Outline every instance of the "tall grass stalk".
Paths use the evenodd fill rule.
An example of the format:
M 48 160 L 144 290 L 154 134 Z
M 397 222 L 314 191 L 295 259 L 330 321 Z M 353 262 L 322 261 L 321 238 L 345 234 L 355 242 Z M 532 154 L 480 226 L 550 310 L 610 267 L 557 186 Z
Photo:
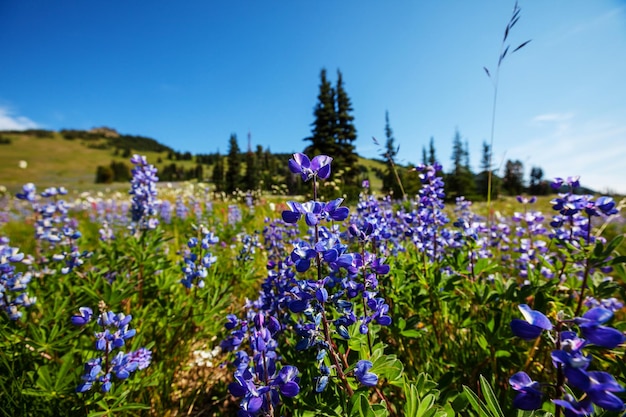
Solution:
M 487 75 L 492 82 L 493 88 L 492 116 L 491 125 L 488 170 L 487 211 L 488 209 L 488 225 L 490 225 L 492 220 L 491 200 L 492 186 L 492 178 L 493 174 L 491 169 L 492 163 L 493 147 L 495 132 L 495 124 L 497 104 L 499 77 L 501 65 L 505 57 L 519 50 L 528 44 L 530 39 L 522 43 L 509 53 L 510 45 L 506 43 L 511 30 L 518 21 L 520 17 L 521 9 L 516 0 L 511 17 L 506 27 L 501 45 L 497 67 L 493 79 L 487 67 L 483 67 Z

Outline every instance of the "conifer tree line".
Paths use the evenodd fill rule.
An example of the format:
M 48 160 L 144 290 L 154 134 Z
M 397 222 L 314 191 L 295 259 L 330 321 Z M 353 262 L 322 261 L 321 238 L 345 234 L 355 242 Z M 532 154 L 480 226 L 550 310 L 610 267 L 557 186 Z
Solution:
M 535 195 L 545 195 L 551 192 L 549 182 L 543 178 L 543 170 L 539 167 L 533 166 L 530 173 L 530 179 L 527 187 L 524 177 L 524 166 L 522 161 L 509 159 L 500 167 L 491 166 L 492 156 L 492 150 L 487 142 L 483 140 L 481 158 L 478 172 L 474 172 L 470 164 L 469 144 L 467 139 L 463 139 L 458 129 L 454 133 L 452 142 L 451 167 L 449 171 L 444 174 L 446 197 L 450 202 L 461 196 L 473 200 L 481 200 L 486 198 L 488 193 L 488 180 L 489 170 L 492 174 L 491 195 L 493 199 L 502 194 L 515 196 L 524 193 L 529 193 Z M 422 163 L 431 164 L 437 160 L 433 137 L 431 138 L 428 153 L 423 147 L 422 154 Z
M 458 129 L 453 134 L 451 159 L 452 163 L 449 172 L 442 173 L 445 183 L 446 200 L 453 201 L 462 196 L 471 200 L 481 200 L 486 199 L 488 192 L 488 172 L 492 172 L 491 196 L 495 199 L 499 194 L 518 195 L 526 192 L 535 195 L 546 195 L 552 191 L 547 180 L 543 178 L 543 170 L 539 167 L 533 166 L 530 172 L 530 178 L 527 187 L 524 178 L 524 164 L 519 160 L 507 160 L 502 170 L 491 166 L 491 150 L 489 145 L 483 140 L 481 160 L 478 173 L 474 172 L 470 165 L 469 143 L 467 139 L 463 139 Z M 421 186 L 416 173 L 412 170 L 413 164 L 409 163 L 403 165 L 396 160 L 399 150 L 390 123 L 389 113 L 385 112 L 385 145 L 381 150 L 380 155 L 386 163 L 386 170 L 375 173 L 382 179 L 382 192 L 391 194 L 396 200 L 405 196 L 414 196 Z M 437 157 L 434 138 L 431 136 L 428 147 L 422 147 L 422 164 L 431 165 L 436 162 L 441 162 Z
M 172 163 L 163 165 L 160 157 L 156 164 L 162 181 L 178 181 L 185 180 L 212 181 L 216 191 L 230 193 L 239 190 L 257 190 L 295 194 L 303 192 L 305 186 L 298 177 L 290 172 L 286 163 L 292 154 L 273 154 L 270 150 L 259 145 L 253 151 L 249 135 L 247 151 L 242 151 L 235 134 L 230 135 L 227 155 L 215 153 L 193 155 L 189 152 L 177 152 L 167 147 L 167 160 L 196 162 L 194 167 Z M 329 197 L 345 196 L 353 200 L 360 194 L 362 180 L 368 179 L 368 170 L 360 165 L 355 146 L 357 131 L 354 124 L 353 107 L 345 87 L 342 72 L 338 69 L 335 85 L 329 80 L 326 69 L 321 69 L 319 90 L 313 112 L 314 119 L 311 125 L 311 135 L 303 139 L 307 144 L 302 151 L 311 158 L 322 153 L 334 157 L 332 176 L 325 184 L 334 187 L 320 190 L 320 196 Z M 489 171 L 492 175 L 491 195 L 494 199 L 500 194 L 516 195 L 526 192 L 536 195 L 543 195 L 551 192 L 548 182 L 543 177 L 543 169 L 533 166 L 527 186 L 524 179 L 524 164 L 519 160 L 508 160 L 497 167 L 491 166 L 492 156 L 489 144 L 483 141 L 480 164 L 476 173 L 470 165 L 469 144 L 457 128 L 452 139 L 451 167 L 449 171 L 441 174 L 444 178 L 446 197 L 450 202 L 461 196 L 473 200 L 485 199 L 489 193 Z M 379 154 L 386 165 L 384 169 L 375 169 L 374 174 L 382 180 L 382 192 L 391 194 L 395 200 L 413 196 L 419 191 L 421 184 L 412 164 L 397 160 L 400 147 L 394 135 L 391 125 L 389 112 L 385 112 L 384 141 Z M 130 177 L 130 168 L 123 162 L 112 161 L 110 166 L 97 166 L 96 182 L 127 181 Z M 436 155 L 435 140 L 431 137 L 427 147 L 422 148 L 422 164 L 441 162 Z M 126 147 L 124 157 L 132 151 Z M 203 165 L 208 165 L 211 169 L 204 170 Z M 119 157 L 119 148 L 114 155 Z
M 210 179 L 213 183 L 216 191 L 221 192 L 231 193 L 237 190 L 245 191 L 250 190 L 257 190 L 273 192 L 286 192 L 297 194 L 302 191 L 300 182 L 292 180 L 292 176 L 285 162 L 290 158 L 291 154 L 272 153 L 270 149 L 257 145 L 254 152 L 249 144 L 247 151 L 242 153 L 236 134 L 231 134 L 228 147 L 228 153 L 224 156 L 219 153 L 204 155 L 202 159 L 213 165 Z M 277 187 L 284 183 L 284 187 Z

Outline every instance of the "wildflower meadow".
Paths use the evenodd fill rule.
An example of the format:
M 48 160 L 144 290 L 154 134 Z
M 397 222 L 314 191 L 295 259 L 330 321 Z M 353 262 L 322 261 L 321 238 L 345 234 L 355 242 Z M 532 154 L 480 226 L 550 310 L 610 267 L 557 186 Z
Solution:
M 625 290 L 624 221 L 619 212 L 624 203 L 605 196 L 578 194 L 579 178 L 556 179 L 551 186 L 559 192 L 549 200 L 520 195 L 508 209 L 496 201 L 487 209 L 460 196 L 454 204 L 445 204 L 440 164 L 415 166 L 422 187 L 417 194 L 400 200 L 372 192 L 365 181 L 358 201 L 324 197 L 321 186 L 337 168 L 331 155 L 308 156 L 298 152 L 283 162 L 308 188 L 307 196 L 285 197 L 252 192 L 229 195 L 212 192 L 210 186 L 192 183 L 171 187 L 159 183 L 157 171 L 146 158 L 135 154 L 129 192 L 77 193 L 60 186 L 41 190 L 29 182 L 17 193 L 0 195 L 0 415 L 7 416 L 456 416 L 619 416 L 625 414 Z

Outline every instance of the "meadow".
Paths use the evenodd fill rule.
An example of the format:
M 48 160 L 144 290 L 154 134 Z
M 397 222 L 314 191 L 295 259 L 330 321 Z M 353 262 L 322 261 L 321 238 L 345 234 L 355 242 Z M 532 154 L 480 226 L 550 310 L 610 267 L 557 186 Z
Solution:
M 41 189 L 29 183 L 18 192 L 0 194 L 0 416 L 458 416 L 623 416 L 626 380 L 624 295 L 626 274 L 623 238 L 626 227 L 619 211 L 626 203 L 609 197 L 577 194 L 578 178 L 556 179 L 554 186 L 563 192 L 537 200 L 533 197 L 503 198 L 488 206 L 459 198 L 455 204 L 445 204 L 439 164 L 416 166 L 422 186 L 418 194 L 402 201 L 378 194 L 365 183 L 358 201 L 326 200 L 318 192 L 336 169 L 330 157 L 296 154 L 284 164 L 310 187 L 310 195 L 291 198 L 254 193 L 214 194 L 208 184 L 188 183 L 169 186 L 158 183 L 158 173 L 146 157 L 132 156 L 133 178 L 128 188 L 105 192 L 73 191 L 69 183 Z

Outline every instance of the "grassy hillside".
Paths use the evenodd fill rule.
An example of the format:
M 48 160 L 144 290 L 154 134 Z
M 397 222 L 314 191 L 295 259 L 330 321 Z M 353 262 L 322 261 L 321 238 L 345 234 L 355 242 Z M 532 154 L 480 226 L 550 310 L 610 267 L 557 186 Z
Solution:
M 96 136 L 88 140 L 78 139 L 68 139 L 62 134 L 58 132 L 50 132 L 45 136 L 31 133 L 5 132 L 0 132 L 0 136 L 4 139 L 0 145 L 0 184 L 12 189 L 18 187 L 27 182 L 32 182 L 41 187 L 62 185 L 68 188 L 81 189 L 94 188 L 95 173 L 98 165 L 108 166 L 113 161 L 128 162 L 128 159 L 115 154 L 117 148 L 109 144 L 109 139 L 102 135 L 100 139 Z M 147 156 L 150 161 L 154 163 L 160 158 L 166 163 L 171 163 L 167 159 L 167 152 L 141 151 L 140 153 Z M 174 161 L 179 165 L 190 167 L 196 165 L 191 161 Z M 20 161 L 26 161 L 26 168 L 20 168 Z M 127 146 L 133 153 L 132 141 Z
M 130 149 L 132 153 L 138 153 L 147 156 L 149 162 L 153 164 L 160 170 L 166 165 L 174 163 L 187 169 L 196 166 L 195 160 L 182 160 L 174 161 L 168 160 L 169 148 L 156 142 L 151 143 L 149 139 L 118 134 L 114 131 L 107 129 L 95 129 L 91 131 L 63 131 L 59 132 L 47 131 L 0 132 L 0 186 L 5 186 L 12 191 L 17 191 L 24 183 L 33 182 L 39 187 L 58 186 L 62 185 L 69 189 L 78 190 L 88 190 L 113 187 L 109 184 L 95 184 L 96 169 L 98 165 L 107 166 L 113 161 L 129 163 L 127 157 L 121 157 L 122 149 Z M 374 160 L 359 158 L 359 163 L 367 169 L 372 190 L 380 190 L 382 182 L 376 175 L 376 170 L 386 170 L 385 164 Z M 210 178 L 212 171 L 212 165 L 204 165 L 204 177 Z M 146 150 L 144 148 L 161 149 L 161 152 Z M 26 164 L 25 169 L 19 166 L 23 160 Z M 289 156 L 284 155 L 285 165 Z M 242 172 L 245 168 L 243 163 Z

